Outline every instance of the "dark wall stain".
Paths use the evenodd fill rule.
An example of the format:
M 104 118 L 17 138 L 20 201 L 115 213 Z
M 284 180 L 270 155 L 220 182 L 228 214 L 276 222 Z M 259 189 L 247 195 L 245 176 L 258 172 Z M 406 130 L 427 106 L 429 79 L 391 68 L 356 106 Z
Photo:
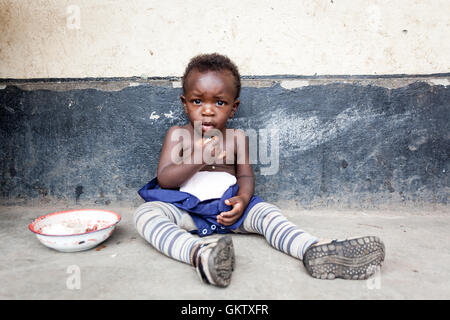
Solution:
M 76 202 L 78 202 L 80 198 L 81 194 L 83 194 L 83 186 L 77 186 L 75 190 L 75 196 Z

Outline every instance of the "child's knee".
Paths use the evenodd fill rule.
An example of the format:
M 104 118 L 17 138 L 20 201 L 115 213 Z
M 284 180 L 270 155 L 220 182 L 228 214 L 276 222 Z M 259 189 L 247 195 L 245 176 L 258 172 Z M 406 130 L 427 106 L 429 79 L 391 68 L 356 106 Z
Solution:
M 138 232 L 139 232 L 142 236 L 144 231 L 143 229 L 147 221 L 149 221 L 152 217 L 159 216 L 164 216 L 164 213 L 161 207 L 157 204 L 153 202 L 146 202 L 138 207 L 135 212 L 134 215 L 134 225 Z
M 270 208 L 271 211 L 280 211 L 280 208 L 275 205 L 271 203 L 265 202 L 261 202 L 261 206 L 263 206 L 265 208 Z
M 257 204 L 250 210 L 249 214 L 251 218 L 257 218 L 257 220 L 271 220 L 273 217 L 278 216 L 282 216 L 281 211 L 278 207 L 270 203 L 266 202 L 261 202 Z
M 135 210 L 134 215 L 134 219 L 135 223 L 136 221 L 139 217 L 139 216 L 152 209 L 155 206 L 151 203 L 153 202 L 146 202 L 142 204 Z
M 158 211 L 158 210 L 162 212 L 161 201 L 149 201 L 151 202 L 146 202 L 142 204 L 135 210 L 134 216 L 135 220 L 141 214 L 145 212 Z

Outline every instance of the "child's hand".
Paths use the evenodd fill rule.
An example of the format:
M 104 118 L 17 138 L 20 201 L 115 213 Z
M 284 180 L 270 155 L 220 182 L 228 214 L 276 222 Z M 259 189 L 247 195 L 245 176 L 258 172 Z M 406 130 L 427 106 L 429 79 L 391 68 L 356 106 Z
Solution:
M 220 164 L 225 163 L 226 153 L 226 151 L 222 149 L 220 145 L 219 144 L 219 138 L 215 136 L 212 137 L 206 138 L 202 138 L 201 142 L 202 144 L 202 149 L 203 161 L 207 160 L 206 161 L 207 164 L 220 163 Z M 206 157 L 207 159 L 204 158 Z
M 246 203 L 244 199 L 240 196 L 236 196 L 229 199 L 225 200 L 225 204 L 229 205 L 233 207 L 232 210 L 225 212 L 220 213 L 217 217 L 217 222 L 223 225 L 228 226 L 234 224 L 242 215 L 244 211 L 247 204 Z

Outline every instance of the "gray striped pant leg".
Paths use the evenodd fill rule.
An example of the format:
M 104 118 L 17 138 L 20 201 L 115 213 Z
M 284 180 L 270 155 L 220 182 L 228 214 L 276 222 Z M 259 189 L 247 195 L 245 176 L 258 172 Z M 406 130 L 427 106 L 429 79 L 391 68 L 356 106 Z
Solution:
M 319 239 L 305 232 L 286 218 L 282 214 L 279 208 L 269 203 L 261 202 L 252 207 L 240 228 L 238 232 L 257 233 L 264 236 L 271 246 L 281 251 L 301 260 L 303 259 L 303 255 L 308 247 L 317 242 Z
M 151 201 L 143 204 L 136 209 L 134 216 L 134 225 L 140 235 L 152 245 L 155 249 L 176 260 L 191 264 L 190 257 L 190 253 L 193 246 L 199 241 L 199 237 L 195 236 L 188 232 L 183 228 L 187 220 L 192 226 L 192 220 L 187 212 L 169 203 L 158 201 Z

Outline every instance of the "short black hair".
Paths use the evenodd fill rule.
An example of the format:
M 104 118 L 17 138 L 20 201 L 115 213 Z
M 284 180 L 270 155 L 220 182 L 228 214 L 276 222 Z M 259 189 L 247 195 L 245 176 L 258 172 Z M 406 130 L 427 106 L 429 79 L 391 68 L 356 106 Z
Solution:
M 191 71 L 195 69 L 201 72 L 210 71 L 216 71 L 229 70 L 233 75 L 235 79 L 236 94 L 235 98 L 239 98 L 241 87 L 240 75 L 237 67 L 227 56 L 216 53 L 211 54 L 201 54 L 196 56 L 191 59 L 186 68 L 184 74 L 182 78 L 182 86 L 184 94 L 185 92 L 185 83 L 188 75 Z

